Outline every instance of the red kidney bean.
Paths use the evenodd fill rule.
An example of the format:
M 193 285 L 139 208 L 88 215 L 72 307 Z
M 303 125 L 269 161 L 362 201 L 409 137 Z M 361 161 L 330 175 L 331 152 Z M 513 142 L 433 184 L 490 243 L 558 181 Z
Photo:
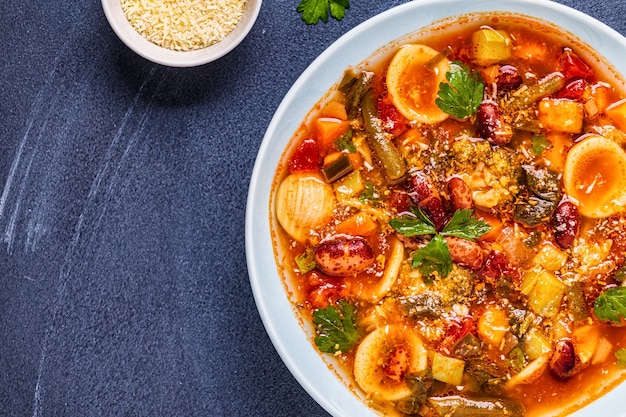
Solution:
M 373 264 L 375 259 L 373 250 L 369 244 L 363 238 L 349 238 L 341 237 L 333 240 L 322 242 L 315 249 L 315 258 L 318 268 L 326 274 L 334 276 L 348 276 L 355 275 L 363 271 Z
M 448 192 L 452 206 L 455 210 L 464 209 L 471 209 L 473 206 L 473 202 L 470 188 L 461 177 L 453 177 L 448 180 L 447 184 Z
M 565 338 L 557 341 L 554 348 L 549 364 L 551 370 L 554 375 L 560 379 L 567 379 L 574 375 L 579 369 L 579 360 L 576 354 L 575 347 L 571 339 Z
M 513 133 L 511 126 L 505 122 L 501 114 L 499 106 L 494 101 L 483 101 L 479 106 L 477 110 L 477 130 L 479 135 L 484 138 L 497 145 L 505 145 L 511 141 Z
M 422 172 L 416 172 L 411 178 L 409 182 L 409 195 L 414 203 L 418 205 L 433 222 L 438 231 L 447 223 L 447 212 L 445 208 L 444 203 L 439 194 L 428 177 Z
M 383 371 L 385 375 L 394 381 L 398 382 L 404 379 L 404 377 L 410 366 L 410 353 L 408 348 L 402 344 L 393 348 L 383 365 Z
M 469 268 L 473 270 L 477 270 L 481 268 L 483 264 L 484 257 L 482 249 L 478 243 L 457 237 L 447 236 L 445 239 L 453 262 Z
M 568 200 L 560 202 L 555 211 L 554 221 L 555 225 L 554 237 L 557 244 L 563 249 L 567 249 L 571 248 L 578 233 L 580 220 L 577 206 Z
M 499 68 L 498 74 L 496 77 L 496 82 L 497 88 L 499 92 L 507 92 L 512 91 L 516 89 L 522 84 L 523 80 L 516 67 L 509 65 L 504 65 Z

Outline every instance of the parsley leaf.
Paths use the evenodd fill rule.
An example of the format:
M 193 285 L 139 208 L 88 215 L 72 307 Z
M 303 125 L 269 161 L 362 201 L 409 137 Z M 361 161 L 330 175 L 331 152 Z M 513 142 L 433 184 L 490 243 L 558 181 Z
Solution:
M 547 139 L 545 135 L 531 135 L 531 150 L 535 155 L 539 156 L 544 150 L 549 149 L 553 147 L 552 143 Z
M 356 153 L 356 147 L 352 140 L 352 130 L 349 130 L 333 142 L 335 148 L 340 151 L 346 150 L 350 153 Z
M 404 236 L 427 235 L 436 234 L 436 229 L 434 223 L 425 215 L 421 209 L 411 207 L 411 211 L 414 215 L 405 214 L 398 218 L 393 219 L 389 221 L 391 227 Z
M 472 209 L 462 209 L 460 210 L 456 210 L 451 220 L 446 224 L 441 232 L 442 236 L 454 236 L 466 239 L 472 241 L 486 234 L 491 228 L 488 224 L 481 220 L 479 220 L 472 216 Z
M 344 300 L 339 300 L 335 305 L 331 305 L 324 309 L 318 309 L 313 312 L 313 322 L 316 327 L 316 331 L 317 335 L 314 341 L 320 351 L 327 353 L 346 352 L 356 345 L 359 338 L 359 334 L 355 326 L 354 309 L 353 305 Z
M 447 83 L 440 82 L 438 96 L 435 101 L 438 107 L 443 111 L 459 119 L 464 119 L 474 115 L 483 98 L 484 83 L 480 74 L 472 70 L 460 61 L 453 61 L 450 65 L 450 69 L 446 74 Z
M 342 20 L 345 15 L 345 10 L 350 7 L 349 0 L 302 0 L 297 7 L 297 12 L 302 14 L 302 20 L 309 25 L 317 24 L 320 20 L 325 23 L 327 22 L 330 9 L 330 16 L 337 20 Z
M 626 348 L 620 348 L 614 354 L 617 360 L 616 364 L 621 367 L 622 367 L 626 368 Z
M 626 287 L 615 287 L 606 290 L 600 294 L 594 305 L 594 313 L 599 320 L 611 321 L 613 322 L 620 323 L 622 319 L 626 318 Z
M 448 247 L 444 238 L 440 235 L 435 235 L 426 246 L 414 252 L 412 260 L 412 268 L 419 268 L 420 273 L 427 279 L 435 274 L 445 278 L 452 270 L 452 259 Z

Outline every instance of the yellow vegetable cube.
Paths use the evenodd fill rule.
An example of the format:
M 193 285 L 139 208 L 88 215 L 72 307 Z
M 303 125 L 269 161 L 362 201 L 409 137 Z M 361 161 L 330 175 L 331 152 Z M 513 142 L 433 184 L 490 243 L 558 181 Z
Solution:
M 539 271 L 535 270 L 525 275 L 522 285 L 522 292 L 528 295 L 528 304 L 532 311 L 545 317 L 553 318 L 559 310 L 562 299 L 565 293 L 565 284 L 559 280 L 554 273 L 545 270 Z
M 561 132 L 577 134 L 582 132 L 583 121 L 584 117 L 584 109 L 582 103 L 567 99 L 556 99 L 546 98 L 539 101 L 538 115 L 538 119 L 545 129 L 552 131 L 557 131 Z
M 463 360 L 446 356 L 436 352 L 433 357 L 432 366 L 432 374 L 433 378 L 439 381 L 458 386 L 461 385 L 465 364 Z
M 566 253 L 558 248 L 551 244 L 543 244 L 538 253 L 534 256 L 533 261 L 534 265 L 539 265 L 547 270 L 552 272 L 560 270 L 564 266 L 566 262 L 568 257 Z
M 622 99 L 608 106 L 605 110 L 605 114 L 612 120 L 616 127 L 623 131 L 626 131 L 626 99 Z
M 505 310 L 497 305 L 489 305 L 486 309 L 480 316 L 477 323 L 477 332 L 479 337 L 488 344 L 494 347 L 500 347 L 501 344 L 505 336 L 509 330 L 509 321 Z
M 361 175 L 359 171 L 355 171 L 332 184 L 335 191 L 336 195 L 339 200 L 343 200 L 354 197 L 362 192 L 365 188 L 365 184 Z
M 507 60 L 511 55 L 511 40 L 506 32 L 501 30 L 496 30 L 488 28 L 484 28 L 473 33 L 472 40 L 472 58 L 475 63 L 482 66 L 486 66 Z

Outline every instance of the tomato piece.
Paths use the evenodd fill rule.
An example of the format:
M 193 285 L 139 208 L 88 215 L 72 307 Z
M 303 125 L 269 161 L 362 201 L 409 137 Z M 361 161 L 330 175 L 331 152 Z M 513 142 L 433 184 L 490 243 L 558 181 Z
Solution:
M 409 211 L 412 204 L 412 202 L 407 192 L 402 190 L 395 189 L 391 191 L 389 199 L 387 203 L 391 209 L 397 213 L 401 213 Z
M 319 148 L 316 140 L 312 139 L 305 139 L 300 143 L 289 162 L 289 168 L 291 173 L 307 171 L 315 171 L 319 170 L 320 159 L 319 152 Z
M 394 136 L 399 134 L 407 129 L 406 120 L 399 112 L 395 106 L 386 98 L 388 96 L 382 96 L 377 103 L 378 114 L 384 129 Z
M 593 70 L 579 57 L 575 53 L 569 49 L 565 49 L 559 59 L 560 70 L 567 81 L 578 78 L 582 78 L 585 79 L 593 76 Z
M 578 100 L 582 98 L 586 88 L 588 84 L 585 79 L 580 78 L 574 80 L 569 83 L 555 94 L 555 98 L 561 98 L 565 99 Z
M 469 334 L 473 332 L 475 327 L 474 321 L 471 316 L 465 316 L 461 319 L 453 319 L 449 320 L 449 326 L 446 330 L 444 338 L 440 344 L 440 350 L 444 353 L 449 354 L 456 344 L 459 341 Z
M 504 253 L 496 251 L 491 251 L 487 257 L 482 267 L 478 272 L 478 276 L 486 282 L 492 285 L 495 284 L 498 279 L 504 276 L 511 277 L 516 284 L 521 284 L 521 275 L 519 271 L 510 261 Z
M 311 290 L 307 296 L 306 302 L 307 300 L 313 309 L 322 309 L 334 304 L 339 300 L 345 298 L 346 288 L 342 281 L 332 282 L 327 281 Z

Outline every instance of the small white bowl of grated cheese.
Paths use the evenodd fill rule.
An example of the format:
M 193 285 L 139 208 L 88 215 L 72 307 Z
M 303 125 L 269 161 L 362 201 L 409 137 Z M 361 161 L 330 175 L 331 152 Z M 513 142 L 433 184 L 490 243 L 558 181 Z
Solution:
M 248 34 L 257 18 L 261 6 L 262 0 L 101 0 L 106 17 L 115 33 L 129 48 L 142 57 L 159 64 L 175 67 L 190 67 L 209 63 L 225 55 L 236 47 Z

